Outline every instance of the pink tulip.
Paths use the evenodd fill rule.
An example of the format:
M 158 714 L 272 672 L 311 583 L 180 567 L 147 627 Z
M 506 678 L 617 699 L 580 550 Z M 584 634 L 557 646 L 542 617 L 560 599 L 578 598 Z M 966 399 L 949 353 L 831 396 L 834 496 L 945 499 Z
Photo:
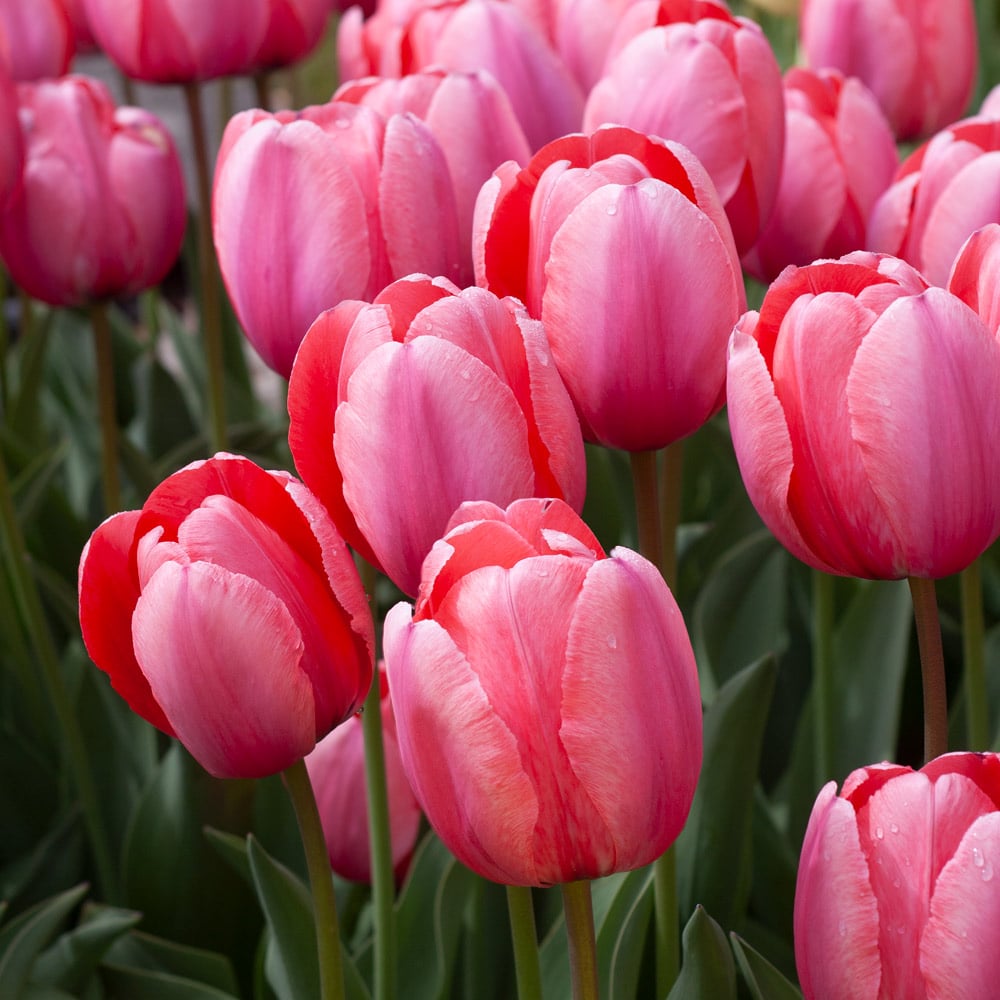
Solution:
M 1000 875 L 1000 758 L 997 754 L 952 753 L 933 760 L 919 771 L 887 763 L 856 770 L 847 778 L 839 795 L 833 782 L 825 786 L 816 800 L 805 836 L 797 881 L 794 917 L 796 962 L 805 1000 L 848 1000 L 982 998 L 995 996 L 1000 967 L 995 931 L 1000 921 L 1000 897 L 994 879 Z
M 5 41 L 8 71 L 15 81 L 31 81 L 52 77 L 59 77 L 67 73 L 75 51 L 72 27 L 66 11 L 58 0 L 0 0 L 0 35 Z
M 19 89 L 21 135 L 24 146 L 23 170 L 14 196 L 0 215 L 0 253 L 15 282 L 31 295 L 54 305 L 79 305 L 101 298 L 131 295 L 160 281 L 179 254 L 186 220 L 186 206 L 182 170 L 169 132 L 153 114 L 137 108 L 116 108 L 108 90 L 100 81 L 73 75 L 61 80 L 22 85 Z
M 323 738 L 305 760 L 317 802 L 332 870 L 345 880 L 371 883 L 369 819 L 362 720 L 361 715 L 356 715 Z M 402 881 L 416 845 L 422 815 L 402 766 L 394 715 L 384 671 L 380 671 L 382 732 L 386 775 L 392 861 L 397 882 Z
M 262 46 L 257 53 L 255 61 L 261 67 L 268 68 L 290 65 L 306 57 L 316 46 L 322 37 L 331 13 L 330 0 L 268 0 L 269 19 Z
M 2 57 L 0 60 L 0 136 L 4 137 L 0 145 L 0 214 L 21 183 L 24 161 L 24 145 L 19 126 L 17 89 L 4 70 Z
M 319 317 L 302 342 L 289 385 L 290 445 L 300 475 L 326 504 L 347 541 L 407 593 L 416 594 L 422 561 L 460 503 L 481 497 L 504 505 L 525 496 L 558 496 L 579 510 L 585 495 L 584 448 L 572 405 L 552 361 L 541 323 L 529 318 L 520 303 L 474 288 L 462 291 L 445 280 L 415 275 L 392 284 L 371 303 L 346 302 Z
M 310 752 L 317 741 L 358 709 L 372 681 L 373 622 L 353 559 L 319 501 L 303 485 L 283 472 L 266 472 L 244 458 L 221 454 L 175 473 L 154 490 L 141 510 L 115 514 L 97 528 L 82 554 L 79 574 L 80 620 L 87 652 L 137 714 L 183 743 L 204 768 L 217 777 L 257 777 L 281 771 Z
M 959 118 L 965 112 L 976 78 L 977 46 L 973 0 L 801 0 L 800 41 L 807 63 L 814 68 L 835 67 L 846 75 L 859 77 L 874 93 L 899 140 L 914 139 L 931 134 Z
M 463 504 L 425 561 L 416 608 L 400 602 L 387 615 L 384 633 L 387 666 L 404 768 L 432 827 L 459 860 L 486 878 L 506 884 L 539 886 L 592 878 L 639 867 L 658 857 L 675 839 L 686 821 L 700 769 L 702 724 L 697 669 L 681 613 L 657 569 L 634 552 L 616 547 L 608 557 L 581 519 L 561 501 L 528 499 L 502 509 L 485 502 Z
M 890 186 L 898 163 L 895 139 L 873 94 L 857 78 L 845 78 L 837 71 L 794 68 L 785 77 L 786 124 L 784 157 L 776 205 L 754 248 L 742 260 L 749 273 L 769 283 L 789 264 L 805 265 L 819 258 L 838 257 L 865 246 L 867 219 L 876 200 Z
M 430 69 L 396 79 L 371 77 L 345 84 L 335 93 L 335 100 L 361 104 L 377 111 L 387 118 L 395 114 L 410 112 L 425 122 L 444 154 L 455 196 L 460 246 L 471 246 L 474 205 L 480 189 L 496 167 L 510 159 L 524 165 L 532 155 L 529 145 L 505 92 L 490 74 L 483 71 L 464 73 Z M 463 286 L 473 283 L 471 256 L 465 253 L 455 281 Z
M 729 226 L 711 181 L 696 158 L 681 145 L 646 137 L 629 129 L 608 127 L 587 136 L 568 136 L 544 147 L 523 170 L 505 163 L 481 192 L 474 231 L 477 281 L 497 294 L 518 296 L 543 321 L 557 365 L 576 406 L 586 439 L 631 451 L 660 448 L 693 432 L 721 407 L 724 398 L 725 344 L 745 304 L 742 276 Z
M 943 577 L 965 569 L 1000 533 L 1000 465 L 993 454 L 1000 435 L 1000 344 L 971 309 L 944 289 L 932 288 L 908 264 L 893 258 L 858 251 L 839 260 L 786 269 L 766 293 L 760 313 L 747 312 L 732 335 L 729 360 L 728 409 L 734 448 L 749 496 L 768 527 L 796 557 L 826 572 L 870 578 Z
M 923 273 L 934 284 L 944 286 L 958 251 L 971 234 L 989 223 L 1000 221 L 1000 119 L 981 116 L 959 122 L 941 132 L 916 150 L 900 165 L 893 182 L 874 205 L 869 221 L 867 244 L 870 249 L 902 257 Z
M 585 94 L 589 94 L 604 73 L 607 56 L 613 42 L 616 30 L 627 9 L 639 0 L 552 0 L 554 25 L 552 29 L 555 47 Z
M 411 114 L 397 114 L 386 120 L 372 110 L 342 101 L 291 113 L 244 112 L 234 117 L 226 129 L 217 162 L 213 199 L 214 238 L 223 278 L 246 335 L 268 365 L 287 378 L 302 337 L 320 312 L 350 298 L 370 300 L 396 277 L 425 271 L 457 279 L 470 270 L 469 251 L 460 247 L 455 196 L 445 157 L 427 125 Z
M 719 0 L 641 0 L 626 9 L 610 49 L 604 76 L 592 89 L 583 116 L 584 131 L 591 131 L 604 123 L 616 123 L 686 145 L 704 164 L 725 206 L 739 253 L 749 251 L 772 210 L 777 191 L 784 139 L 784 108 L 780 69 L 766 36 L 756 22 L 732 16 Z
M 964 244 L 957 257 L 948 282 L 949 290 L 972 308 L 995 335 L 1000 337 L 1000 223 L 991 223 L 973 234 Z
M 249 72 L 253 69 L 268 27 L 271 4 L 268 0 L 90 0 L 84 0 L 87 16 L 94 36 L 107 54 L 129 77 L 155 83 L 186 83 Z
M 505 90 L 533 150 L 550 140 L 579 128 L 583 106 L 583 94 L 542 31 L 517 5 L 500 0 L 445 0 L 439 4 L 415 6 L 405 22 L 382 20 L 362 23 L 359 16 L 341 21 L 338 40 L 342 74 L 347 80 L 371 75 L 400 76 L 436 66 L 459 72 L 489 71 Z

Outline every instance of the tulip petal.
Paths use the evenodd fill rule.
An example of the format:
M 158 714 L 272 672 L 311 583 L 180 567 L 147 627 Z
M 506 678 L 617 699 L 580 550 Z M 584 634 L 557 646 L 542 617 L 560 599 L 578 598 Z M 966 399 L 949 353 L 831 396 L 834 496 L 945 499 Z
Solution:
M 1000 225 L 994 222 L 977 231 L 967 240 L 955 262 L 948 284 L 949 291 L 958 296 L 977 313 L 994 336 L 1000 335 Z
M 206 770 L 218 777 L 260 777 L 280 771 L 312 750 L 316 735 L 312 686 L 299 665 L 303 650 L 302 638 L 286 608 L 257 582 L 208 564 L 179 565 L 171 562 L 164 564 L 148 584 L 137 604 L 132 627 L 136 656 L 153 692 L 179 739 Z

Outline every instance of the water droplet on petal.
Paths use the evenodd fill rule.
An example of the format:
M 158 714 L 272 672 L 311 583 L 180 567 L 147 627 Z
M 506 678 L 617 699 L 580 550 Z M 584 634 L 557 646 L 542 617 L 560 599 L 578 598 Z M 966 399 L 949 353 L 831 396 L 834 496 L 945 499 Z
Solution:
M 898 824 L 892 823 L 890 827 L 890 832 L 897 835 L 900 831 Z
M 615 635 L 609 634 L 607 637 L 607 644 L 610 649 L 617 649 L 617 640 Z
M 972 852 L 974 865 L 978 868 L 983 868 L 985 864 L 985 859 L 982 852 L 979 848 L 973 848 Z
M 613 216 L 617 214 L 618 208 L 617 204 L 613 203 L 607 206 L 606 211 L 609 216 Z
M 878 826 L 875 831 L 875 835 L 878 840 L 882 840 L 884 837 L 884 831 L 882 827 Z

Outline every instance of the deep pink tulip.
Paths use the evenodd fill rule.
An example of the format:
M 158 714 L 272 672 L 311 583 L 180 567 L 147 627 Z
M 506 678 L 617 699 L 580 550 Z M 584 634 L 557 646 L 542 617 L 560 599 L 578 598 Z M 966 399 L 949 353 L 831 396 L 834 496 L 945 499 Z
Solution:
M 740 321 L 729 346 L 728 408 L 734 448 L 748 493 L 765 523 L 792 553 L 811 566 L 829 572 L 868 578 L 943 577 L 965 569 L 1000 533 L 1000 466 L 994 455 L 1000 436 L 1000 344 L 971 309 L 944 289 L 930 287 L 905 261 L 858 251 L 839 260 L 786 269 L 768 290 L 759 313 L 749 311 Z
M 24 147 L 23 170 L 15 193 L 0 216 L 0 253 L 15 282 L 31 295 L 54 305 L 79 305 L 102 298 L 133 294 L 160 281 L 178 256 L 186 221 L 186 203 L 181 165 L 168 130 L 153 114 L 139 108 L 116 108 L 108 89 L 99 81 L 80 76 L 19 86 L 21 136 Z
M 68 72 L 75 51 L 72 27 L 68 14 L 59 0 L 0 0 L 0 35 L 3 39 L 9 73 L 17 81 L 30 81 L 61 76 Z
M 688 815 L 701 764 L 702 715 L 696 664 L 681 614 L 659 571 L 635 552 L 617 547 L 607 557 L 586 525 L 561 501 L 528 499 L 502 509 L 485 502 L 463 504 L 425 561 L 416 608 L 398 603 L 387 615 L 384 633 L 387 666 L 404 768 L 428 819 L 446 845 L 465 864 L 489 880 L 516 885 L 551 885 L 637 868 L 657 858 L 677 837 Z
M 832 67 L 862 80 L 874 93 L 899 140 L 913 139 L 929 135 L 959 118 L 965 112 L 976 80 L 977 38 L 973 0 L 801 0 L 800 42 L 807 63 L 814 68 Z
M 973 233 L 963 246 L 956 258 L 948 284 L 949 290 L 972 308 L 995 335 L 1000 337 L 1000 224 L 992 223 Z
M 500 295 L 514 295 L 526 303 L 530 313 L 542 319 L 558 366 L 576 406 L 587 439 L 631 451 L 660 448 L 697 430 L 722 405 L 725 376 L 725 343 L 745 305 L 743 281 L 729 225 L 707 173 L 687 148 L 610 126 L 589 136 L 570 135 L 545 146 L 523 170 L 506 163 L 484 187 L 477 205 L 475 247 L 476 281 Z
M 344 102 L 333 102 L 296 112 L 246 111 L 234 117 L 226 128 L 217 162 L 213 198 L 214 240 L 225 285 L 247 337 L 268 365 L 287 378 L 301 339 L 320 312 L 348 299 L 370 300 L 394 279 L 416 272 L 429 272 L 457 279 L 470 271 L 469 250 L 460 246 L 455 196 L 445 156 L 427 125 L 410 113 L 385 118 L 370 109 Z
M 189 83 L 223 76 L 243 74 L 254 69 L 269 22 L 271 0 L 89 0 L 83 0 L 93 35 L 107 55 L 131 78 L 156 83 Z
M 350 79 L 368 76 L 400 76 L 436 66 L 459 72 L 489 71 L 506 91 L 532 149 L 580 127 L 584 95 L 543 32 L 518 6 L 505 0 L 446 0 L 432 5 L 417 5 L 404 23 L 383 20 L 366 22 L 346 16 L 339 26 L 338 46 L 343 77 Z
M 77 53 L 93 52 L 99 48 L 91 31 L 84 4 L 84 0 L 57 0 L 66 13 L 70 26 L 73 39 L 74 48 Z
M 23 171 L 24 157 L 24 146 L 19 124 L 17 91 L 16 87 L 4 70 L 4 61 L 0 57 L 0 138 L 0 214 L 20 184 Z
M 858 78 L 845 78 L 835 69 L 815 71 L 795 67 L 787 73 L 784 81 L 786 117 L 784 160 L 775 207 L 754 248 L 743 259 L 745 268 L 758 279 L 770 283 L 786 265 L 804 265 L 820 258 L 835 258 L 865 246 L 867 219 L 876 200 L 890 186 L 899 162 L 894 137 L 874 96 Z
M 398 78 L 370 77 L 344 84 L 334 95 L 335 100 L 356 103 L 372 108 L 386 117 L 409 111 L 424 121 L 444 153 L 454 191 L 460 246 L 471 246 L 474 206 L 481 187 L 501 163 L 511 159 L 523 165 L 530 159 L 531 149 L 505 92 L 488 72 L 452 72 L 441 69 L 429 69 Z M 472 257 L 464 253 L 455 281 L 463 286 L 473 283 Z
M 346 880 L 371 883 L 369 820 L 362 717 L 356 715 L 323 738 L 305 760 L 314 791 L 327 845 L 332 870 Z M 403 768 L 391 700 L 384 671 L 380 672 L 382 734 L 386 777 L 392 861 L 397 883 L 402 881 L 416 845 L 422 815 Z
M 268 68 L 290 65 L 306 57 L 316 46 L 322 37 L 331 13 L 330 0 L 268 0 L 269 18 L 262 46 L 254 59 L 258 66 Z
M 80 623 L 89 655 L 135 712 L 182 743 L 207 771 L 218 777 L 257 777 L 281 771 L 310 752 L 319 739 L 358 710 L 372 681 L 374 640 L 371 614 L 353 559 L 319 501 L 302 484 L 283 472 L 266 472 L 244 458 L 221 454 L 175 473 L 154 490 L 141 510 L 114 514 L 95 531 L 82 554 L 79 575 Z
M 923 273 L 933 284 L 944 286 L 958 251 L 971 234 L 988 223 L 1000 221 L 1000 119 L 980 116 L 957 123 L 942 131 L 912 153 L 900 166 L 892 183 L 874 205 L 869 221 L 867 248 L 902 257 Z
M 585 492 L 584 452 L 580 430 L 570 400 L 552 361 L 541 323 L 528 317 L 520 303 L 476 288 L 461 290 L 445 280 L 415 275 L 392 284 L 370 304 L 349 301 L 320 316 L 302 343 L 289 384 L 290 446 L 300 475 L 327 505 L 346 540 L 410 595 L 416 594 L 423 559 L 444 530 L 451 513 L 465 500 L 481 498 L 504 504 L 526 496 L 558 496 L 580 510 Z
M 732 15 L 719 0 L 640 0 L 625 11 L 609 53 L 605 74 L 589 94 L 583 118 L 584 131 L 591 131 L 605 123 L 615 123 L 684 144 L 703 162 L 725 207 L 740 254 L 750 249 L 771 212 L 777 192 L 784 139 L 784 111 L 781 72 L 767 37 L 755 22 Z
M 1000 952 L 995 943 L 1000 911 L 1000 757 L 992 753 L 953 753 L 936 758 L 919 771 L 887 763 L 856 770 L 847 778 L 839 795 L 832 781 L 819 793 L 806 832 L 798 872 L 794 917 L 796 963 L 805 1000 L 936 1000 L 993 997 L 1000 977 Z

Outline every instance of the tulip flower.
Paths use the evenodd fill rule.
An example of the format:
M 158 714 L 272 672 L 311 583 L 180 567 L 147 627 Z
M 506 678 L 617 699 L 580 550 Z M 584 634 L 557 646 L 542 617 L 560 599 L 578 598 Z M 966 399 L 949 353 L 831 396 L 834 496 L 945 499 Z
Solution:
M 725 207 L 740 254 L 750 249 L 772 210 L 778 185 L 784 139 L 784 112 L 781 73 L 767 37 L 754 21 L 733 16 L 719 0 L 640 0 L 625 11 L 609 51 L 604 75 L 589 94 L 583 117 L 583 129 L 588 132 L 605 123 L 615 123 L 686 145 L 707 169 Z
M 158 282 L 173 264 L 179 252 L 186 221 L 186 205 L 181 164 L 168 130 L 153 114 L 137 108 L 116 108 L 109 91 L 100 81 L 74 75 L 60 80 L 21 85 L 19 89 L 21 136 L 24 148 L 23 170 L 14 195 L 0 215 L 0 253 L 15 282 L 33 296 L 55 305 L 79 305 L 110 297 L 131 295 Z
M 503 164 L 481 191 L 475 215 L 475 261 L 477 282 L 500 295 L 515 295 L 544 323 L 556 363 L 577 408 L 586 439 L 630 451 L 658 449 L 693 432 L 721 407 L 724 397 L 725 343 L 745 305 L 743 279 L 728 223 L 710 178 L 695 157 L 681 145 L 651 138 L 624 128 L 606 127 L 589 136 L 571 135 L 545 146 L 522 171 L 514 164 Z
M 793 554 L 815 568 L 832 573 L 879 579 L 944 577 L 965 568 L 1000 535 L 1000 465 L 993 454 L 1000 435 L 1000 344 L 968 305 L 943 289 L 932 287 L 905 261 L 858 251 L 843 258 L 785 270 L 766 293 L 760 312 L 745 313 L 733 334 L 729 350 L 728 409 L 734 448 L 749 496 L 768 527 Z
M 0 45 L 5 51 L 8 71 L 14 80 L 24 82 L 62 76 L 68 72 L 75 50 L 72 26 L 68 15 L 60 0 L 0 0 Z
M 416 607 L 400 602 L 387 615 L 384 633 L 387 668 L 404 769 L 435 832 L 462 862 L 486 878 L 509 885 L 540 886 L 588 879 L 639 867 L 658 857 L 677 838 L 689 811 L 701 763 L 701 707 L 696 666 L 681 614 L 658 570 L 634 552 L 618 547 L 607 556 L 585 524 L 560 500 L 525 499 L 503 510 L 489 503 L 464 503 L 425 560 Z
M 21 183 L 24 159 L 24 151 L 18 118 L 18 100 L 16 87 L 3 70 L 3 62 L 0 58 L 0 134 L 6 138 L 0 145 L 0 214 Z
M 973 0 L 841 0 L 801 0 L 800 42 L 807 64 L 814 68 L 835 67 L 846 75 L 859 77 L 875 94 L 898 140 L 910 140 L 930 135 L 964 114 L 976 80 L 977 40 Z
M 247 337 L 268 365 L 287 378 L 300 342 L 317 315 L 346 299 L 370 300 L 395 278 L 423 271 L 459 278 L 469 251 L 460 249 L 454 193 L 445 157 L 427 125 L 411 114 L 396 114 L 386 120 L 372 110 L 341 101 L 294 112 L 247 111 L 234 117 L 226 128 L 217 162 L 213 198 L 214 240 L 225 285 Z
M 875 98 L 858 78 L 844 78 L 836 69 L 813 71 L 794 67 L 785 76 L 786 129 L 784 159 L 775 207 L 754 248 L 743 259 L 744 267 L 758 279 L 770 283 L 787 264 L 804 265 L 820 258 L 839 257 L 865 245 L 867 219 L 876 200 L 891 184 L 898 162 L 895 139 Z
M 258 777 L 284 770 L 310 752 L 320 738 L 359 709 L 372 680 L 374 638 L 371 614 L 353 559 L 319 501 L 299 482 L 283 472 L 266 472 L 244 458 L 223 454 L 176 472 L 153 491 L 141 510 L 115 514 L 97 528 L 82 554 L 79 572 L 80 623 L 88 653 L 135 712 L 169 735 L 177 737 L 206 770 L 217 777 Z
M 107 55 L 130 77 L 153 83 L 191 83 L 224 76 L 244 74 L 254 69 L 268 27 L 271 10 L 271 0 L 171 0 L 83 0 L 93 35 Z
M 98 46 L 90 27 L 85 8 L 85 0 L 58 0 L 69 20 L 74 44 L 74 48 L 77 53 L 83 53 L 96 51 Z
M 332 870 L 345 880 L 371 883 L 370 843 L 362 718 L 356 715 L 323 738 L 305 760 L 317 802 Z M 385 674 L 383 669 L 380 674 L 381 716 L 389 817 L 392 863 L 397 882 L 403 879 L 417 842 L 422 815 L 402 766 L 394 715 Z
M 934 284 L 944 286 L 959 249 L 972 233 L 991 222 L 1000 221 L 1000 118 L 980 115 L 952 125 L 915 150 L 900 166 L 892 183 L 874 205 L 869 221 L 867 242 L 868 248 L 902 257 L 919 270 Z
M 268 0 L 268 24 L 261 47 L 257 53 L 255 61 L 259 67 L 267 68 L 290 65 L 304 58 L 314 49 L 321 38 L 331 13 L 330 0 Z
M 416 594 L 423 559 L 444 530 L 453 511 L 465 500 L 482 498 L 505 504 L 526 496 L 557 496 L 579 510 L 585 494 L 585 465 L 582 439 L 572 404 L 552 361 L 541 323 L 528 317 L 521 304 L 474 287 L 463 291 L 445 280 L 416 275 L 394 282 L 369 304 L 348 301 L 320 316 L 307 333 L 298 354 L 289 384 L 290 446 L 300 476 L 326 504 L 345 539 L 408 594 Z
M 973 309 L 995 336 L 1000 336 L 1000 224 L 992 223 L 973 233 L 963 246 L 956 259 L 948 284 L 949 290 Z
M 839 795 L 832 781 L 818 794 L 805 835 L 796 887 L 794 922 L 796 964 L 805 1000 L 879 1000 L 883 998 L 985 998 L 995 995 L 1000 963 L 996 942 L 1000 905 L 995 879 L 1000 871 L 1000 757 L 992 753 L 954 753 L 938 757 L 918 771 L 885 762 L 855 771 L 847 778 Z
M 347 80 L 370 76 L 400 76 L 436 66 L 459 72 L 489 71 L 506 92 L 532 149 L 580 127 L 583 104 L 583 93 L 539 27 L 515 5 L 504 0 L 447 0 L 431 5 L 418 4 L 395 15 L 403 23 L 378 20 L 362 23 L 360 16 L 343 18 L 339 28 L 338 43 L 342 76 Z

